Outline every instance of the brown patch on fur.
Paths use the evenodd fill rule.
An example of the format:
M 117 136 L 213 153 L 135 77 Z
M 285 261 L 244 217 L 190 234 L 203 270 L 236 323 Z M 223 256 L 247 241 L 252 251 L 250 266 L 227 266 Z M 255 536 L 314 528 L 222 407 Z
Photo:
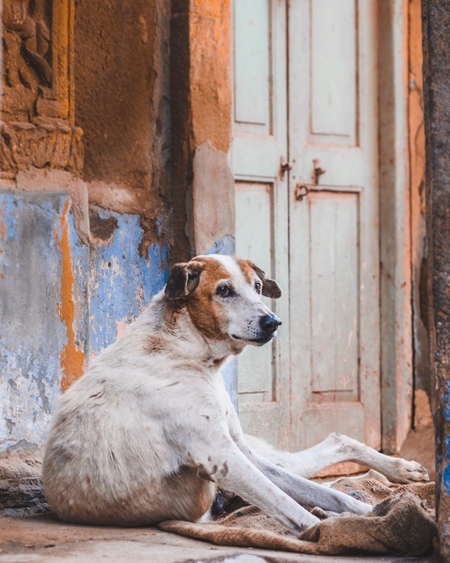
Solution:
M 261 295 L 274 299 L 279 299 L 282 295 L 282 291 L 280 287 L 276 281 L 269 278 L 264 270 L 249 260 L 244 260 L 247 264 L 254 272 L 258 276 L 262 283 Z
M 235 259 L 241 270 L 243 274 L 246 281 L 250 284 L 252 284 L 252 281 L 255 275 L 255 272 L 253 268 L 252 268 L 247 260 L 239 259 L 241 258 L 237 258 Z
M 204 267 L 200 277 L 198 287 L 190 296 L 187 303 L 187 309 L 191 319 L 196 328 L 205 336 L 210 339 L 218 341 L 223 340 L 228 337 L 223 333 L 220 315 L 220 307 L 214 303 L 212 298 L 215 293 L 215 287 L 218 281 L 222 279 L 231 279 L 231 275 L 222 265 L 219 261 L 213 258 L 197 258 L 196 262 L 201 263 Z
M 220 368 L 222 366 L 226 359 L 226 357 L 223 358 L 214 360 L 213 363 L 213 364 L 216 368 Z
M 165 347 L 165 343 L 163 339 L 157 336 L 151 335 L 147 337 L 144 347 L 145 352 L 149 354 L 157 354 L 163 351 Z
M 176 300 L 183 299 L 191 293 L 197 287 L 200 275 L 203 269 L 203 263 L 194 260 L 188 263 L 183 263 L 175 264 L 170 271 L 168 280 L 166 286 L 165 293 L 169 300 Z
M 185 302 L 181 302 L 181 300 L 175 302 L 173 301 L 168 301 L 167 303 L 165 317 L 166 326 L 170 329 L 174 329 L 177 325 L 179 321 L 182 311 L 183 307 L 185 306 Z
M 207 472 L 203 465 L 200 465 L 197 470 L 197 475 L 201 478 L 208 481 L 214 482 L 212 478 L 211 480 L 211 475 Z M 215 466 L 216 468 L 217 471 L 217 466 Z

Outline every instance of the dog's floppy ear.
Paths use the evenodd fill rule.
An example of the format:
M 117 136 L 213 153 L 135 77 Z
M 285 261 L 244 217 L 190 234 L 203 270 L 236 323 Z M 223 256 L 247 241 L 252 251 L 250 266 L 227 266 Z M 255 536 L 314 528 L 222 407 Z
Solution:
M 268 278 L 266 272 L 252 262 L 247 260 L 248 265 L 252 268 L 261 280 L 262 282 L 262 295 L 274 299 L 279 299 L 282 295 L 282 291 L 280 287 L 276 281 Z
M 179 299 L 188 296 L 198 285 L 200 274 L 204 267 L 200 262 L 192 261 L 188 263 L 179 263 L 174 265 L 170 271 L 169 276 L 165 290 L 165 295 L 171 300 Z

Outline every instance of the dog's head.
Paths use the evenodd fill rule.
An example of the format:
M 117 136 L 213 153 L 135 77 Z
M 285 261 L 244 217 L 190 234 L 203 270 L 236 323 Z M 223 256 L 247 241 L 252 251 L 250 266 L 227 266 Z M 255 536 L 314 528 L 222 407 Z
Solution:
M 210 340 L 229 340 L 234 343 L 234 349 L 242 349 L 246 344 L 262 345 L 268 342 L 274 337 L 281 322 L 260 299 L 262 295 L 272 298 L 279 298 L 282 293 L 277 283 L 267 277 L 266 273 L 252 262 L 230 256 L 216 255 L 199 256 L 187 263 L 177 264 L 171 269 L 165 291 L 168 300 L 183 302 L 186 306 L 192 321 L 197 329 Z

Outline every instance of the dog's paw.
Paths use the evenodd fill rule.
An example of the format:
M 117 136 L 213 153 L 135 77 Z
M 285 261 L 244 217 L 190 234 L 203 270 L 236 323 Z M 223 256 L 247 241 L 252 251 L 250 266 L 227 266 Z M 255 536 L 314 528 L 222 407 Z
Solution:
M 403 459 L 396 459 L 392 473 L 386 475 L 390 481 L 397 483 L 404 484 L 415 482 L 430 482 L 430 475 L 428 470 L 415 461 L 407 461 Z

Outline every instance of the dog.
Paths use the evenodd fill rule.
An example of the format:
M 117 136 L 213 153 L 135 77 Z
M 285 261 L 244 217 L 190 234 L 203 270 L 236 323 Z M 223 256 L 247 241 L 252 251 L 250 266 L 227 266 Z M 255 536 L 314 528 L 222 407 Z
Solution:
M 62 397 L 50 431 L 43 462 L 43 486 L 50 508 L 62 521 L 89 524 L 131 526 L 151 525 L 167 519 L 198 521 L 211 507 L 218 487 L 231 491 L 276 518 L 296 534 L 319 521 L 307 508 L 316 507 L 335 512 L 368 513 L 372 507 L 354 498 L 307 479 L 323 468 L 339 462 L 352 461 L 369 466 L 398 483 L 428 480 L 428 471 L 415 462 L 388 457 L 348 437 L 333 433 L 321 444 L 300 453 L 281 452 L 259 440 L 244 435 L 236 412 L 224 387 L 220 369 L 230 356 L 239 354 L 248 345 L 262 346 L 274 338 L 281 322 L 261 300 L 261 295 L 274 299 L 281 297 L 281 288 L 263 270 L 250 261 L 222 255 L 197 256 L 188 263 L 177 264 L 171 269 L 165 289 L 155 296 L 147 309 L 125 331 L 122 337 L 98 356 L 89 369 Z

